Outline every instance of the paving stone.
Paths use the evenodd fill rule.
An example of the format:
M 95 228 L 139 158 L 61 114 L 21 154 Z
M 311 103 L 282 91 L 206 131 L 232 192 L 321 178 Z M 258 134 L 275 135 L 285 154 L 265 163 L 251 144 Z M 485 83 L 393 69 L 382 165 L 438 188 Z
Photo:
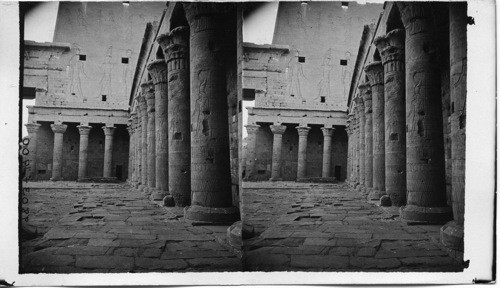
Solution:
M 457 262 L 450 257 L 408 257 L 406 258 L 401 258 L 401 261 L 406 265 L 412 266 L 415 265 L 424 265 L 428 267 L 438 266 L 453 265 L 457 265 Z
M 162 253 L 162 249 L 156 248 L 147 248 L 142 252 L 141 257 L 155 258 L 159 258 L 160 257 Z
M 291 261 L 290 265 L 293 267 L 306 268 L 338 268 L 347 267 L 349 262 L 349 257 L 330 255 L 291 255 Z
M 75 255 L 105 255 L 106 253 L 110 248 L 108 247 L 86 246 L 74 246 L 72 247 L 60 247 L 57 251 L 53 252 L 56 254 Z
M 180 259 L 173 260 L 157 259 L 147 258 L 143 257 L 135 258 L 135 267 L 150 270 L 174 271 L 186 268 L 188 265 L 184 260 Z
M 397 259 L 392 258 L 388 259 L 376 259 L 369 257 L 350 257 L 349 259 L 349 263 L 352 267 L 359 268 L 368 268 L 366 269 L 373 268 L 382 269 L 395 268 L 400 266 L 401 262 Z
M 95 238 L 90 238 L 88 242 L 88 246 L 106 246 L 113 247 L 120 246 L 120 241 L 115 239 L 111 239 L 107 238 L 103 239 Z
M 134 257 L 114 256 L 85 256 L 77 255 L 76 258 L 76 262 L 75 266 L 77 267 L 97 269 L 102 268 L 110 268 L 124 270 L 132 270 L 134 265 Z
M 61 266 L 72 265 L 75 261 L 74 256 L 68 255 L 59 255 L 55 253 L 60 249 L 58 248 L 48 248 L 30 253 L 27 255 L 28 265 L 33 266 Z

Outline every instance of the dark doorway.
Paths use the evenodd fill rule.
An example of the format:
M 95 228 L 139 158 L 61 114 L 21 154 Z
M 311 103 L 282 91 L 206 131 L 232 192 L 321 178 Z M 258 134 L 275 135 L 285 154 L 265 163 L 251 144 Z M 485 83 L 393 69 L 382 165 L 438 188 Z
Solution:
M 337 179 L 335 180 L 339 180 L 340 182 L 341 178 L 340 180 L 341 176 L 341 166 L 336 165 L 335 167 L 334 176 Z
M 116 175 L 117 179 L 121 181 L 122 179 L 123 181 L 122 176 L 122 165 L 117 165 L 116 168 Z

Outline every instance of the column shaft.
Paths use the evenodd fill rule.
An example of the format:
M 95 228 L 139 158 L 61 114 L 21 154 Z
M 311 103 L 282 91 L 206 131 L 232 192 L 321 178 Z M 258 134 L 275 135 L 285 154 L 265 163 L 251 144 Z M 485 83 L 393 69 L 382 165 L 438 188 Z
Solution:
M 310 127 L 298 126 L 296 128 L 298 132 L 299 137 L 298 142 L 298 150 L 297 173 L 297 180 L 302 180 L 300 179 L 306 178 L 307 154 L 307 138 L 309 131 L 311 128 Z
M 156 164 L 155 141 L 156 136 L 155 121 L 155 92 L 151 89 L 146 93 L 147 109 L 148 116 L 147 137 L 147 145 L 148 149 L 147 156 L 147 168 L 148 180 L 147 184 L 149 193 L 152 193 L 153 200 L 163 200 L 163 195 L 156 193 L 155 189 L 156 179 L 155 168 Z M 150 82 L 150 88 L 152 88 L 152 82 Z
M 162 45 L 166 59 L 168 73 L 170 80 L 168 88 L 168 116 L 168 156 L 169 190 L 175 202 L 175 205 L 183 207 L 190 205 L 191 201 L 191 153 L 190 114 L 190 86 L 189 53 L 189 27 L 182 26 L 174 29 L 164 36 L 169 45 Z
M 359 95 L 356 100 L 359 119 L 358 123 L 359 129 L 358 145 L 359 149 L 359 185 L 360 185 L 359 189 L 365 189 L 365 124 L 364 103 L 361 97 Z
M 51 127 L 54 133 L 54 140 L 53 159 L 52 172 L 52 176 L 50 180 L 54 181 L 61 180 L 62 178 L 63 143 L 63 133 L 67 130 L 67 125 L 63 124 L 51 124 Z
M 385 84 L 384 86 L 385 102 L 385 149 L 386 153 L 385 160 L 386 193 L 390 198 L 393 206 L 401 206 L 406 204 L 406 135 L 405 126 L 406 122 L 405 101 L 405 72 L 404 39 L 404 30 L 398 29 L 390 32 L 378 41 L 378 46 L 382 56 L 383 66 L 384 71 L 383 75 Z
M 365 71 L 370 81 L 372 95 L 373 147 L 373 192 L 370 197 L 372 199 L 378 199 L 385 194 L 385 127 L 384 96 L 383 67 L 381 62 L 377 61 L 367 65 L 366 64 Z
M 78 175 L 78 181 L 80 181 L 85 180 L 88 176 L 87 172 L 88 160 L 88 150 L 89 134 L 92 127 L 90 126 L 82 125 L 77 126 L 80 135 L 79 150 Z
M 402 211 L 402 217 L 409 220 L 428 222 L 442 222 L 450 219 L 451 209 L 446 206 L 446 198 L 444 152 L 442 122 L 440 73 L 438 65 L 435 41 L 433 34 L 432 3 L 420 3 L 398 2 L 406 32 L 405 48 L 406 74 L 406 140 L 407 148 L 406 152 L 407 160 L 407 205 Z
M 323 153 L 322 172 L 322 176 L 323 178 L 327 178 L 331 177 L 331 155 L 332 137 L 334 130 L 334 128 L 330 128 L 324 127 L 321 129 L 323 133 L 324 139 L 323 144 Z
M 167 65 L 165 59 L 159 59 L 149 64 L 147 67 L 153 80 L 155 97 L 154 101 L 155 109 L 155 155 L 155 185 L 156 193 L 152 197 L 159 200 L 169 195 L 169 140 L 168 129 L 169 131 L 168 118 L 169 113 L 168 109 L 169 105 L 168 100 L 168 78 Z
M 105 136 L 104 158 L 103 175 L 104 178 L 108 178 L 112 177 L 112 163 L 113 141 L 113 136 L 115 128 L 116 127 L 109 127 L 105 126 L 103 128 Z
M 29 180 L 33 180 L 36 178 L 36 174 L 37 170 L 36 165 L 37 164 L 36 157 L 37 148 L 38 134 L 39 127 L 41 127 L 41 124 L 33 123 L 29 123 L 24 125 L 26 126 L 28 132 L 29 142 L 28 146 L 29 154 L 28 153 L 27 158 L 29 161 L 29 169 L 26 174 Z
M 255 178 L 256 172 L 255 162 L 256 158 L 256 150 L 257 133 L 260 126 L 250 124 L 245 126 L 248 135 L 247 138 L 246 160 L 245 167 L 246 165 L 246 171 L 245 180 L 252 180 Z
M 139 103 L 141 111 L 141 140 L 140 138 L 141 146 L 141 151 L 140 149 L 141 157 L 141 180 L 140 191 L 147 192 L 148 175 L 147 170 L 148 164 L 147 157 L 148 153 L 147 138 L 147 125 L 148 121 L 147 108 L 145 96 L 149 85 L 149 83 L 142 83 L 141 86 L 142 93 L 141 91 L 140 103 Z
M 270 181 L 282 181 L 281 174 L 282 142 L 282 137 L 287 127 L 283 125 L 270 125 L 270 128 L 273 134 L 273 146 L 272 161 L 271 176 Z
M 191 221 L 210 223 L 223 223 L 232 222 L 239 218 L 238 208 L 232 206 L 229 133 L 226 81 L 226 70 L 223 59 L 227 59 L 225 40 L 226 42 L 224 20 L 233 17 L 234 10 L 232 5 L 228 3 L 217 4 L 213 3 L 183 3 L 190 26 L 190 100 L 191 130 L 191 206 L 185 208 L 185 218 Z
M 452 168 L 452 195 L 453 221 L 449 222 L 441 228 L 441 242 L 448 247 L 458 250 L 463 251 L 464 200 L 465 194 L 465 162 L 466 118 L 467 72 L 467 2 L 450 3 L 450 56 L 451 72 L 450 95 L 452 111 L 451 120 L 451 146 Z
M 371 89 L 369 83 L 364 83 L 359 86 L 364 103 L 365 123 L 365 139 L 364 137 L 365 145 L 365 187 L 367 190 L 367 192 L 371 192 L 373 187 L 373 125 L 372 102 L 372 98 Z

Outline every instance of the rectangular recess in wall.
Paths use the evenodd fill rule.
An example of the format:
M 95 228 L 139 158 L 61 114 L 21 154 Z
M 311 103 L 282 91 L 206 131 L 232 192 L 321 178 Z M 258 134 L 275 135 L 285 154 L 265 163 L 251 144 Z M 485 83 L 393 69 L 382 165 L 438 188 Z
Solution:
M 82 61 L 86 61 L 86 55 L 82 54 L 79 54 L 79 60 Z
M 255 89 L 245 88 L 243 90 L 243 100 L 247 101 L 251 101 L 255 100 Z
M 127 57 L 122 57 L 121 59 L 121 63 L 126 64 L 130 63 L 129 62 L 129 58 Z
M 102 100 L 104 102 L 108 101 L 107 100 L 107 95 L 102 95 L 101 101 Z
M 24 100 L 28 100 L 35 99 L 36 97 L 36 88 L 32 87 L 23 87 L 22 93 L 22 99 Z
M 305 63 L 305 57 L 303 56 L 298 56 L 298 62 L 301 63 Z
M 326 101 L 326 97 L 324 96 L 320 96 L 320 101 L 321 103 L 325 103 Z
M 341 59 L 340 61 L 340 65 L 345 66 L 347 66 L 347 60 L 345 59 Z
M 349 2 L 341 2 L 341 7 L 345 9 L 347 9 L 349 4 Z

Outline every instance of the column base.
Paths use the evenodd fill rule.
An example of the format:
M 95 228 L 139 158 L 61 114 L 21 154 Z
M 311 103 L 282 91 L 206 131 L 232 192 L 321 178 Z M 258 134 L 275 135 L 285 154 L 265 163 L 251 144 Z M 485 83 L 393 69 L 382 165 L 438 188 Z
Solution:
M 452 220 L 452 207 L 423 207 L 412 205 L 408 205 L 400 207 L 400 215 L 403 219 L 408 221 L 426 223 L 431 224 L 435 224 L 444 223 L 448 221 Z
M 375 190 L 377 189 L 372 189 L 367 198 L 371 201 L 375 200 L 380 200 L 382 196 L 386 195 L 385 191 Z
M 380 199 L 380 205 L 383 207 L 388 207 L 392 206 L 392 202 L 390 197 L 387 195 L 383 195 Z
M 175 201 L 173 197 L 171 197 L 173 196 L 169 194 L 165 196 L 162 201 L 163 201 L 163 206 L 168 207 L 174 207 L 175 205 Z
M 221 224 L 219 225 L 231 224 L 241 219 L 238 208 L 234 207 L 206 207 L 195 205 L 184 207 L 184 216 L 185 220 L 195 225 L 212 224 Z
M 241 250 L 242 246 L 242 221 L 238 221 L 234 223 L 227 229 L 226 234 L 229 244 L 231 247 L 237 250 Z
M 60 177 L 52 177 L 48 180 L 53 181 L 59 181 L 64 180 Z
M 283 181 L 282 178 L 274 178 L 272 177 L 268 180 L 271 181 Z
M 150 196 L 153 201 L 162 201 L 165 196 L 168 195 L 168 191 L 164 191 L 158 190 L 154 188 L 150 188 L 151 192 L 151 196 Z
M 463 251 L 464 249 L 464 227 L 460 225 L 455 221 L 450 221 L 440 228 L 440 240 L 443 245 L 454 250 Z
M 356 188 L 356 190 L 362 192 L 364 188 L 364 186 L 362 185 L 358 185 Z

